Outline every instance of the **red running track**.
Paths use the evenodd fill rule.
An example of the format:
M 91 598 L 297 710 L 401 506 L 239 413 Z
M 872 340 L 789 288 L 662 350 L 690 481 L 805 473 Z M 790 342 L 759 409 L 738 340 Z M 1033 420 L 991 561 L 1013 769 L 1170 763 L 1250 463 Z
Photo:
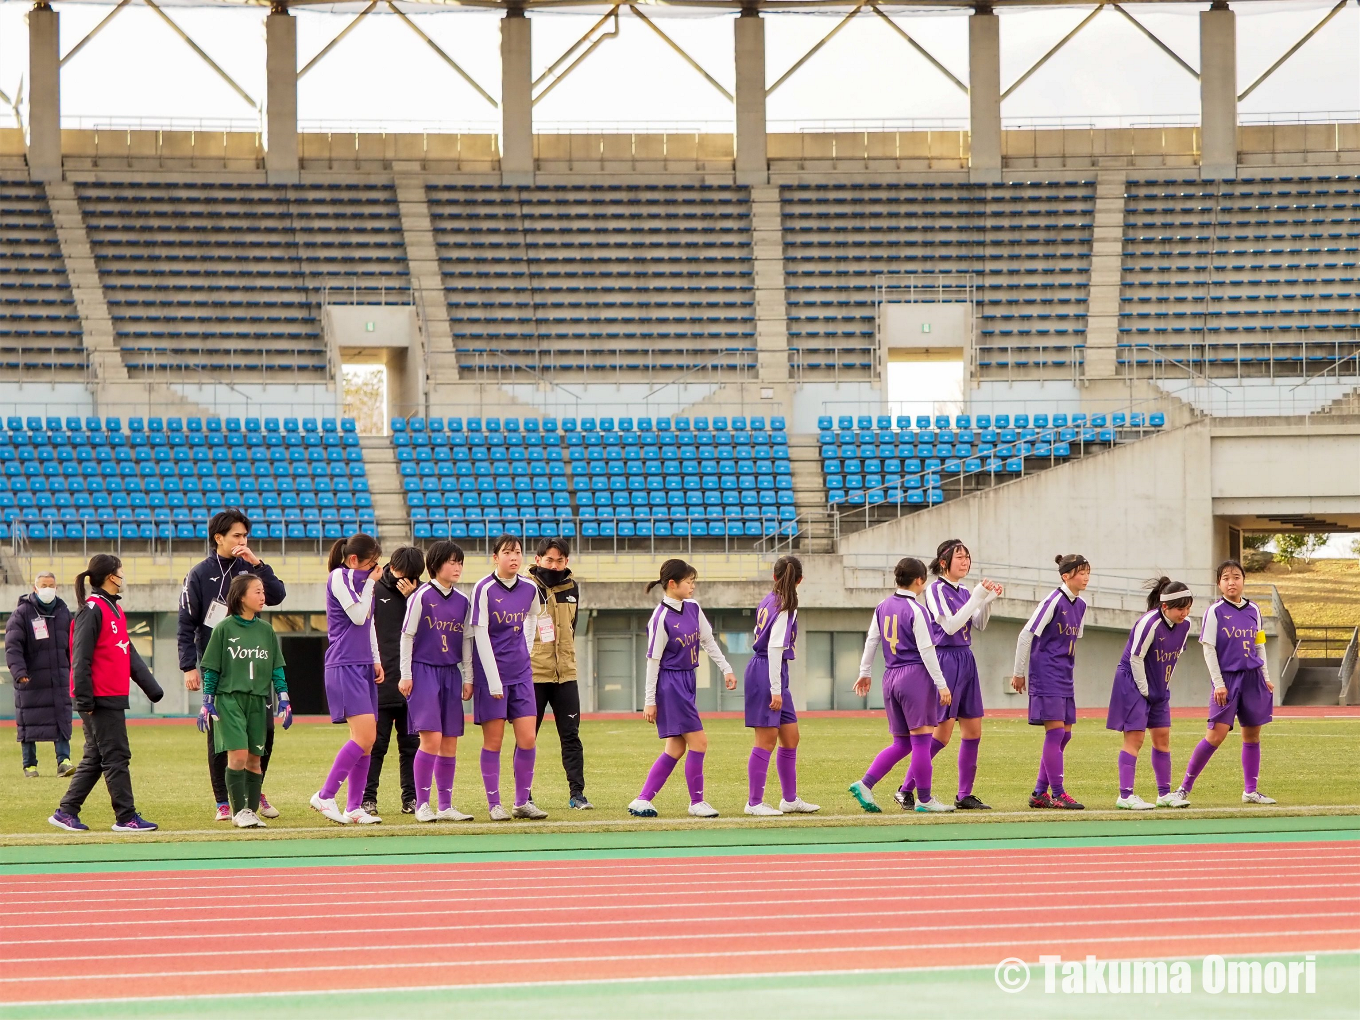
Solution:
M 228 977 L 249 974 L 251 988 L 282 991 L 945 966 L 991 965 L 1008 956 L 1137 958 L 1354 949 L 1360 935 L 1360 842 L 1331 842 L 745 856 L 540 862 L 446 863 L 0 877 L 0 1002 L 186 995 L 221 989 Z

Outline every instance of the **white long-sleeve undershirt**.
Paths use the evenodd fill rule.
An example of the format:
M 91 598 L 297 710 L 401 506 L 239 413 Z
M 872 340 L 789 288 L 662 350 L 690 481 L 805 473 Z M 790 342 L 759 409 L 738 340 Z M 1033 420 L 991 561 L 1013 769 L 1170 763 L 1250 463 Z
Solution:
M 977 630 L 984 630 L 989 622 L 992 603 L 997 599 L 997 593 L 980 585 L 970 591 L 968 601 L 955 613 L 949 614 L 942 601 L 934 596 L 928 589 L 926 600 L 927 607 L 936 624 L 948 635 L 953 635 L 960 630 L 971 620 Z
M 664 625 L 664 615 L 668 606 L 678 612 L 683 610 L 683 603 L 664 596 L 653 616 L 654 630 L 648 651 L 644 707 L 654 706 L 656 702 L 656 689 L 659 677 L 660 665 L 669 638 Z M 710 624 L 703 611 L 698 609 L 699 643 L 724 676 L 731 673 L 732 669 L 715 638 Z
M 780 611 L 771 625 L 770 634 L 767 644 L 768 680 L 772 697 L 782 693 L 782 671 L 783 659 L 790 623 L 790 614 L 785 611 Z
M 941 691 L 947 690 L 947 683 L 939 663 L 935 648 L 931 640 L 928 620 L 923 612 L 913 612 L 913 633 L 918 651 L 935 687 Z M 880 647 L 882 639 L 876 611 L 869 625 L 860 667 L 860 679 L 871 677 L 874 658 Z M 915 593 L 905 589 L 897 589 L 895 594 L 909 598 L 916 602 Z

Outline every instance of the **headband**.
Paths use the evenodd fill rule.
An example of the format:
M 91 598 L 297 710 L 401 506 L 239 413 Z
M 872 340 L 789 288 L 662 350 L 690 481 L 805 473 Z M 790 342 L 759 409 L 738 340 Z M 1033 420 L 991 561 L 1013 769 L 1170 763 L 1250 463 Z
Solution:
M 1174 592 L 1163 592 L 1159 597 L 1161 602 L 1165 603 L 1187 599 L 1193 600 L 1193 594 L 1187 590 L 1181 590 Z

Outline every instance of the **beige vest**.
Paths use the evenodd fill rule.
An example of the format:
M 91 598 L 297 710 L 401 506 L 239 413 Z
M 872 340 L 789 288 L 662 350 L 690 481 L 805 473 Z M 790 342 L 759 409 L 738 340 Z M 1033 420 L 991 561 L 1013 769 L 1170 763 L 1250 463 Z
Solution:
M 533 679 L 535 683 L 563 683 L 577 680 L 577 667 L 574 643 L 574 630 L 578 606 L 576 602 L 559 601 L 557 593 L 572 589 L 574 582 L 570 581 L 555 588 L 547 588 L 546 609 L 552 620 L 555 632 L 555 640 L 551 642 L 535 641 L 531 655 Z M 540 585 L 540 592 L 546 590 Z

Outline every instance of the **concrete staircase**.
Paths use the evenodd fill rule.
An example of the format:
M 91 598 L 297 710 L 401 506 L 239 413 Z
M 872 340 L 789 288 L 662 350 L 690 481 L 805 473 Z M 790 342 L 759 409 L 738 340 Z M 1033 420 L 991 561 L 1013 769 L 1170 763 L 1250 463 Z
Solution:
M 1122 270 L 1122 248 L 1126 178 L 1123 172 L 1101 171 L 1097 176 L 1087 317 L 1087 337 L 1084 355 L 1085 372 L 1088 379 L 1113 379 L 1117 373 L 1117 350 Z
M 815 436 L 791 434 L 789 438 L 789 450 L 794 489 L 795 507 L 801 519 L 797 548 L 808 553 L 829 553 L 835 551 L 834 521 L 827 511 L 827 495 L 819 448 Z
M 789 361 L 783 257 L 782 213 L 778 186 L 758 185 L 751 188 L 753 269 L 756 328 L 757 365 L 759 382 L 766 384 L 787 384 L 789 377 Z
M 1300 659 L 1301 664 L 1283 699 L 1285 705 L 1321 706 L 1339 704 L 1342 684 L 1340 670 L 1342 663 L 1340 659 Z
M 413 295 L 416 300 L 428 355 L 430 414 L 456 413 L 451 402 L 441 399 L 442 387 L 457 382 L 459 375 L 448 312 L 448 308 L 424 183 L 420 178 L 397 176 L 395 184 Z
M 380 540 L 388 551 L 412 540 L 410 518 L 395 455 L 390 438 L 386 436 L 362 436 L 360 440 Z

